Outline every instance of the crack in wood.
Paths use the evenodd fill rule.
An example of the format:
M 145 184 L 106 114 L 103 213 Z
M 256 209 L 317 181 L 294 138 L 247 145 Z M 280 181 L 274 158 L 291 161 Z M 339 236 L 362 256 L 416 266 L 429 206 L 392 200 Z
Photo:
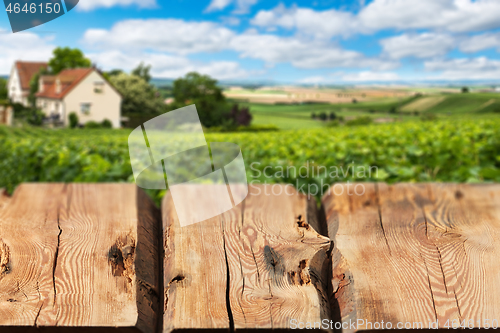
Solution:
M 428 285 L 431 296 L 431 299 L 435 316 L 435 319 L 438 320 L 438 316 L 435 301 L 434 294 L 432 288 L 428 267 L 424 257 L 420 254 L 421 257 L 424 263 L 424 265 L 426 269 Z
M 230 301 L 230 272 L 227 252 L 226 243 L 225 226 L 223 217 L 221 216 L 222 229 L 223 243 L 224 254 L 225 258 L 226 270 L 226 307 L 228 315 L 229 324 L 230 332 L 234 332 L 234 327 L 235 327 L 233 314 L 232 311 Z
M 58 212 L 57 223 L 57 224 L 59 231 L 57 238 L 57 243 L 54 256 L 54 260 L 52 273 L 53 293 L 54 291 L 53 301 L 53 305 L 55 308 L 57 292 L 56 285 L 56 270 L 58 262 L 59 251 L 60 245 L 60 237 L 62 233 L 62 230 L 60 226 L 59 214 Z
M 389 255 L 391 255 L 391 250 L 388 241 L 383 224 L 382 213 L 380 201 L 380 197 L 379 192 L 378 185 L 379 184 L 375 183 L 375 190 L 377 201 L 376 201 L 379 219 L 379 223 L 381 228 L 384 239 L 389 251 Z
M 454 295 L 454 296 L 456 303 L 459 315 L 460 321 L 462 320 L 462 316 L 461 311 L 458 300 L 455 289 L 453 289 Z

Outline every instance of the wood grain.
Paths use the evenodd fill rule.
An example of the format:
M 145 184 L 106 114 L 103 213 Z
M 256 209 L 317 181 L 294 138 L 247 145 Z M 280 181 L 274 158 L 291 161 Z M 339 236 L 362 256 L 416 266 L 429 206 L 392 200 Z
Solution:
M 113 330 L 118 331 L 156 332 L 158 317 L 159 260 L 157 256 L 160 240 L 158 211 L 144 193 L 131 184 L 22 184 L 0 210 L 0 332 L 21 331 L 42 327 L 64 332 L 64 328 L 88 329 L 92 332 Z
M 323 198 L 330 238 L 334 239 L 335 247 L 332 253 L 332 306 L 342 322 L 365 320 L 357 329 L 371 329 L 369 323 L 391 322 L 393 329 L 400 323 L 413 326 L 420 325 L 428 329 L 430 321 L 442 329 L 463 324 L 472 327 L 485 327 L 485 323 L 500 319 L 500 262 L 500 185 L 477 185 L 399 184 L 392 186 L 384 184 L 363 184 L 365 190 L 362 195 L 348 195 L 348 185 L 343 185 L 344 190 L 341 195 L 330 194 Z
M 215 218 L 185 227 L 180 227 L 171 198 L 167 193 L 163 205 L 165 261 L 165 289 L 164 332 L 188 329 L 288 329 L 292 319 L 302 322 L 317 322 L 329 318 L 330 312 L 327 293 L 327 279 L 329 271 L 327 256 L 331 243 L 329 239 L 320 235 L 308 224 L 307 212 L 308 200 L 290 187 L 278 186 L 257 186 L 253 185 L 247 198 L 239 205 Z M 203 195 L 202 187 L 199 196 Z

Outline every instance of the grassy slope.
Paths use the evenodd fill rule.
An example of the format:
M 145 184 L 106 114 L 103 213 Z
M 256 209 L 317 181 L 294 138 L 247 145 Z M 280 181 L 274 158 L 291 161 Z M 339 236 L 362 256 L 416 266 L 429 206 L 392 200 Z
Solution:
M 254 118 L 252 124 L 261 125 L 270 124 L 275 125 L 284 130 L 293 129 L 304 129 L 321 128 L 325 126 L 323 122 L 311 119 L 311 114 L 315 113 L 318 115 L 323 112 L 327 113 L 334 112 L 337 116 L 341 116 L 345 118 L 351 118 L 359 116 L 369 116 L 375 118 L 402 117 L 399 115 L 388 114 L 389 109 L 397 107 L 407 100 L 389 99 L 361 103 L 337 104 L 312 104 L 290 105 L 248 104 Z M 376 113 L 369 113 L 368 110 L 374 110 Z
M 401 121 L 412 121 L 418 119 L 419 115 L 413 115 L 413 111 L 433 113 L 441 117 L 471 117 L 494 118 L 499 116 L 493 111 L 500 110 L 500 94 L 488 93 L 475 93 L 459 94 L 438 94 L 430 96 L 412 97 L 405 99 L 397 99 L 393 98 L 353 104 L 318 104 L 284 105 L 248 104 L 254 117 L 253 123 L 257 125 L 272 124 L 284 130 L 293 129 L 309 129 L 325 127 L 323 122 L 311 119 L 311 114 L 324 112 L 328 114 L 332 112 L 347 119 L 359 116 L 368 116 L 374 118 L 396 118 Z M 392 114 L 388 112 L 393 108 L 400 110 L 400 114 Z M 437 103 L 425 103 L 429 99 L 437 99 Z
M 462 114 L 467 113 L 481 112 L 490 111 L 487 108 L 489 103 L 499 105 L 500 103 L 500 94 L 488 93 L 468 93 L 466 94 L 453 94 L 449 95 L 440 103 L 427 110 L 428 112 L 437 113 L 458 113 Z

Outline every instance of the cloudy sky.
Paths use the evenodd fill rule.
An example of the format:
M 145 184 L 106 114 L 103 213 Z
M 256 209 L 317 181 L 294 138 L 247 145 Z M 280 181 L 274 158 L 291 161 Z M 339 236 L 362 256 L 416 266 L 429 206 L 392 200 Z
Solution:
M 268 80 L 291 83 L 341 83 L 345 82 L 442 81 L 479 80 L 500 81 L 500 0 L 319 0 L 315 1 L 229 0 L 81 0 L 76 9 L 53 21 L 27 31 L 12 34 L 6 12 L 0 13 L 0 74 L 8 74 L 14 60 L 47 60 L 55 46 L 79 47 L 103 70 L 118 68 L 129 70 L 142 61 L 152 65 L 153 76 L 163 78 L 175 78 L 194 70 L 211 75 L 222 80 Z

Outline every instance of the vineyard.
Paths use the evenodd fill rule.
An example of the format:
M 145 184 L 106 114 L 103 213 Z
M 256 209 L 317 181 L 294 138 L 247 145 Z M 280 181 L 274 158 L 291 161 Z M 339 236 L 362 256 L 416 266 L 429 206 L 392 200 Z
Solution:
M 417 182 L 439 181 L 454 182 L 500 182 L 500 119 L 480 120 L 443 120 L 431 122 L 411 122 L 351 127 L 345 127 L 261 133 L 211 133 L 206 135 L 207 142 L 234 142 L 241 147 L 247 168 L 248 180 L 255 183 L 290 183 L 298 187 L 304 184 L 315 184 L 321 187 L 337 182 L 354 181 Z M 127 144 L 128 130 L 75 130 L 13 129 L 0 127 L 0 186 L 11 192 L 22 182 L 133 182 Z M 164 192 L 150 192 L 158 200 Z

